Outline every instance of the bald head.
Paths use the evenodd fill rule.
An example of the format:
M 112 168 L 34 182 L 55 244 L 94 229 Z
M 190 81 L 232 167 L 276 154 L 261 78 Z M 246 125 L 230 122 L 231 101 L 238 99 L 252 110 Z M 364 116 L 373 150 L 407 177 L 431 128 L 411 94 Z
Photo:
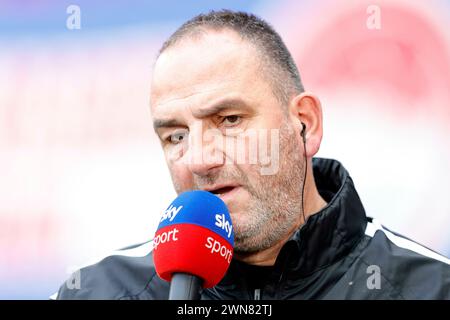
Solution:
M 234 33 L 242 40 L 255 49 L 253 58 L 257 61 L 261 74 L 270 82 L 272 91 L 278 99 L 283 105 L 287 104 L 291 96 L 296 95 L 304 91 L 300 78 L 298 70 L 289 52 L 281 38 L 269 24 L 263 20 L 253 15 L 241 12 L 235 12 L 227 10 L 213 11 L 207 14 L 201 14 L 193 18 L 185 23 L 165 42 L 160 50 L 159 55 L 171 48 L 180 45 L 186 40 L 197 40 L 209 34 L 216 34 L 220 31 L 228 31 Z
M 192 95 L 196 95 L 199 91 L 206 92 L 223 91 L 222 96 L 232 92 L 239 92 L 241 96 L 266 95 L 272 92 L 270 83 L 265 80 L 256 82 L 261 79 L 262 68 L 260 60 L 254 58 L 257 54 L 257 50 L 233 31 L 227 30 L 211 31 L 199 37 L 189 37 L 166 49 L 159 57 L 154 67 L 152 83 L 152 106 L 159 105 L 165 105 L 173 100 L 180 100 Z

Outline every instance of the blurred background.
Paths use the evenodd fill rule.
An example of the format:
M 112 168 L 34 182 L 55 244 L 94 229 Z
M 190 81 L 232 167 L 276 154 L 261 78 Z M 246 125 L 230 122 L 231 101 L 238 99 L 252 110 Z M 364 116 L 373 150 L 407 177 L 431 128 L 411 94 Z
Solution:
M 152 130 L 149 109 L 150 75 L 156 53 L 164 40 L 184 21 L 201 12 L 224 8 L 249 11 L 269 21 L 282 36 L 295 58 L 306 89 L 320 96 L 324 113 L 324 139 L 318 156 L 338 159 L 349 170 L 369 216 L 379 218 L 384 225 L 450 257 L 450 141 L 450 3 L 444 0 L 424 1 L 243 1 L 226 0 L 166 1 L 0 0 L 0 299 L 48 299 L 69 276 L 72 271 L 91 259 L 119 248 L 150 239 L 155 230 L 158 217 L 175 196 L 159 143 Z

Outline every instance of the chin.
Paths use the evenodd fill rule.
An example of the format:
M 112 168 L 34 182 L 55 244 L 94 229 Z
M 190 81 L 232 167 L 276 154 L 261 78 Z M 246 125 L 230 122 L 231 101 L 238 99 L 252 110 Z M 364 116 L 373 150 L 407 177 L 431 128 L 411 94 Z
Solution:
M 230 213 L 235 235 L 238 234 L 242 233 L 246 233 L 248 232 L 248 228 L 249 222 L 247 218 L 245 213 L 241 212 L 237 212 L 239 213 Z

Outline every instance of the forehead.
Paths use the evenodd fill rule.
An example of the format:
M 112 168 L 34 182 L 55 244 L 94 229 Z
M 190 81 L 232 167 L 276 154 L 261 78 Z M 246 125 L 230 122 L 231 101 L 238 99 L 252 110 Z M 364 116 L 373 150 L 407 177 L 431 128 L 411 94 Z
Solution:
M 237 95 L 245 93 L 248 98 L 262 89 L 268 89 L 266 81 L 261 81 L 260 63 L 257 57 L 258 51 L 248 42 L 232 31 L 224 30 L 222 31 L 211 31 L 197 38 L 188 38 L 182 40 L 162 53 L 155 65 L 153 72 L 151 94 L 151 100 L 152 112 L 155 113 L 159 108 L 177 101 L 188 101 L 216 98 L 221 95 L 228 94 L 233 94 Z

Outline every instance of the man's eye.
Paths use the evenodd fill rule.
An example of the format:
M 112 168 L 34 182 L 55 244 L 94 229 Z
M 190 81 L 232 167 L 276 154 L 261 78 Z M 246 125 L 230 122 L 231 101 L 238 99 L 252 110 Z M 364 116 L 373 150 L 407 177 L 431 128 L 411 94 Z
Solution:
M 231 115 L 229 116 L 225 116 L 223 119 L 222 124 L 224 124 L 226 126 L 233 126 L 239 123 L 241 119 L 241 117 L 237 115 Z
M 186 137 L 187 132 L 176 132 L 172 134 L 166 139 L 171 143 L 174 144 L 177 144 L 183 141 Z

